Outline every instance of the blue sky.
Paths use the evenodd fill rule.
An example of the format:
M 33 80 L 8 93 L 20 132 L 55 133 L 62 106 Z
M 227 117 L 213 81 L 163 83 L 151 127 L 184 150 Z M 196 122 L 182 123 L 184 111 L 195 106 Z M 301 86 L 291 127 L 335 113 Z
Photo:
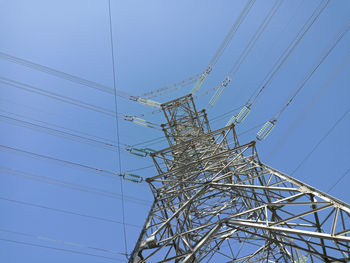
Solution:
M 23 153 L 30 152 L 113 172 L 124 172 L 152 165 L 151 159 L 133 156 L 122 148 L 162 136 L 160 131 L 144 127 L 119 119 L 121 150 L 121 168 L 115 150 L 105 143 L 116 143 L 116 123 L 113 117 L 52 98 L 32 92 L 35 88 L 115 111 L 114 96 L 100 90 L 43 72 L 5 58 L 6 54 L 76 76 L 113 88 L 113 80 L 108 9 L 108 2 L 95 0 L 53 1 L 0 0 L 0 108 L 1 114 L 0 183 L 0 207 L 3 212 L 0 221 L 0 251 L 3 262 L 109 262 L 110 258 L 125 259 L 121 253 L 125 251 L 122 222 L 121 179 L 98 171 Z M 187 78 L 203 71 L 247 1 L 125 1 L 111 0 L 117 90 L 132 95 L 138 95 Z M 350 34 L 347 32 L 320 65 L 277 121 L 274 129 L 268 137 L 257 145 L 262 162 L 326 192 L 349 170 L 350 145 L 349 132 Z M 350 1 L 339 0 L 330 2 L 257 100 L 246 120 L 237 126 L 240 142 L 252 141 L 263 123 L 271 119 L 288 100 L 334 40 L 339 30 L 349 25 Z M 208 116 L 211 119 L 244 105 L 256 88 L 260 88 L 266 75 L 322 1 L 285 0 L 255 44 Z M 218 87 L 276 1 L 256 1 L 199 93 Z M 127 252 L 131 252 L 143 224 L 153 197 L 146 183 L 138 184 L 123 181 L 127 243 Z M 128 115 L 147 113 L 143 118 L 158 124 L 165 122 L 161 114 L 149 114 L 153 109 L 118 96 L 118 112 Z M 329 193 L 345 202 L 350 203 L 350 175 L 346 174 Z M 158 102 L 164 102 L 189 93 L 192 87 L 188 86 L 175 92 L 155 98 Z M 205 108 L 214 92 L 210 91 L 208 95 L 200 96 L 195 100 L 198 109 Z M 228 114 L 212 123 L 212 129 L 223 127 L 232 115 Z M 145 178 L 157 174 L 153 167 L 133 172 Z M 167 146 L 164 140 L 148 146 L 158 150 Z M 91 140 L 67 136 L 68 132 Z M 61 130 L 60 136 L 51 129 Z M 98 248 L 110 250 L 104 253 Z

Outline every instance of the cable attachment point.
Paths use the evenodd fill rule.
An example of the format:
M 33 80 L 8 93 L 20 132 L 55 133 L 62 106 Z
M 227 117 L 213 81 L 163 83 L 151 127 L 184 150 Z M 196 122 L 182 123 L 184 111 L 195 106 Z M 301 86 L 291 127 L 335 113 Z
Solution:
M 124 173 L 122 176 L 124 180 L 125 180 L 136 183 L 141 183 L 143 182 L 143 178 L 141 176 L 130 173 Z
M 129 96 L 129 99 L 133 101 L 137 101 L 140 97 L 134 96 L 130 95 L 132 96 Z
M 222 82 L 220 85 L 220 86 L 214 94 L 208 104 L 208 109 L 210 105 L 211 108 L 212 107 L 214 106 L 224 90 L 228 85 L 230 83 L 231 79 L 228 75 Z
M 228 75 L 223 81 L 221 85 L 221 86 L 225 87 L 230 83 L 231 79 Z
M 133 116 L 129 115 L 124 115 L 123 118 L 125 121 L 129 121 L 132 122 L 134 118 Z
M 147 99 L 145 99 L 140 97 L 135 100 L 141 104 L 152 107 L 160 109 L 161 107 L 161 103 L 158 102 L 153 100 Z
M 190 93 L 193 95 L 201 88 L 205 81 L 208 76 L 212 70 L 212 67 L 210 66 L 208 66 L 197 81 L 195 85 L 192 89 Z
M 245 105 L 237 115 L 233 115 L 230 119 L 225 126 L 230 126 L 232 124 L 238 124 L 244 121 L 244 120 L 250 112 L 251 108 L 251 104 L 247 104 L 249 105 Z
M 256 138 L 260 141 L 266 138 L 270 133 L 274 127 L 275 125 L 276 119 L 275 119 L 271 121 L 267 121 L 260 130 L 257 134 Z
M 131 153 L 131 154 L 142 157 L 146 157 L 146 156 L 151 154 L 152 153 L 156 152 L 156 150 L 149 148 L 139 148 L 132 147 L 125 149 Z
M 211 73 L 212 69 L 212 67 L 210 66 L 205 70 L 205 74 L 207 74 L 207 75 Z

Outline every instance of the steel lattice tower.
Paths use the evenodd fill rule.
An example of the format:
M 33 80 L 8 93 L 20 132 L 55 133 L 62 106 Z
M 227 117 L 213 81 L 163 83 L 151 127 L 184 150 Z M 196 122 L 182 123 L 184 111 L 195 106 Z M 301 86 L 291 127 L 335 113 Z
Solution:
M 317 262 L 346 262 L 350 260 L 350 206 L 334 198 L 260 162 L 256 150 L 255 141 L 244 144 L 239 144 L 233 125 L 215 131 L 211 130 L 204 110 L 197 112 L 191 94 L 163 104 L 162 108 L 168 123 L 162 126 L 170 147 L 151 154 L 159 175 L 147 179 L 154 196 L 154 202 L 129 261 L 130 263 L 143 262 Z

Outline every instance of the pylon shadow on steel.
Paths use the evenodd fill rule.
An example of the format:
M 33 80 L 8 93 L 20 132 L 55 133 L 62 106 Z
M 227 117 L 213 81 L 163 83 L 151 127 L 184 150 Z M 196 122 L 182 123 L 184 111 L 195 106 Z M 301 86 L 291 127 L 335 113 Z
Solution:
M 130 263 L 143 262 L 299 262 L 348 262 L 350 258 L 350 206 L 320 191 L 274 169 L 260 162 L 257 153 L 254 141 L 240 145 L 233 125 L 212 132 L 204 110 L 197 112 L 191 94 L 163 104 L 162 109 L 168 122 L 162 126 L 170 147 L 151 154 L 159 175 L 146 179 L 154 196 L 154 202 L 129 260 Z

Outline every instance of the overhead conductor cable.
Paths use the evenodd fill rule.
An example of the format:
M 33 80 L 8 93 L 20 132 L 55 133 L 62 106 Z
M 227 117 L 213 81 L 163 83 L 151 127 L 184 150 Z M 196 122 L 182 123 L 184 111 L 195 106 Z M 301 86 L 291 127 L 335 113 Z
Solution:
M 257 29 L 240 55 L 238 59 L 237 59 L 225 78 L 217 89 L 207 105 L 207 110 L 211 109 L 216 103 L 226 88 L 229 84 L 233 77 L 237 72 L 244 61 L 256 43 L 271 21 L 273 17 L 283 2 L 283 0 L 275 0 L 275 2 L 267 14 L 262 22 Z
M 112 63 L 113 82 L 114 92 L 115 112 L 118 113 L 117 91 L 116 82 L 116 71 L 115 67 L 114 48 L 113 32 L 112 21 L 111 2 L 112 1 L 108 0 L 108 8 L 109 26 L 110 40 L 110 44 Z M 126 258 L 128 257 L 127 238 L 125 220 L 125 211 L 124 190 L 123 181 L 121 177 L 120 182 L 120 187 L 122 199 L 121 198 L 122 216 L 123 229 L 124 249 Z M 119 123 L 118 118 L 115 118 L 116 129 L 116 133 L 115 134 L 118 147 L 117 157 L 117 161 L 116 165 L 119 166 L 119 172 L 121 175 L 121 153 L 120 148 Z
M 280 56 L 274 65 L 265 77 L 261 84 L 253 93 L 237 116 L 233 115 L 226 125 L 233 123 L 237 124 L 242 122 L 246 118 L 250 112 L 251 108 L 257 99 L 262 93 L 265 88 L 270 85 L 271 82 L 276 74 L 292 53 L 317 19 L 327 6 L 329 4 L 329 0 L 326 1 L 322 1 L 314 11 L 300 30 L 296 36 Z M 273 128 L 274 124 L 273 122 L 268 123 L 267 124 L 264 130 L 269 131 Z M 255 97 L 254 94 L 258 91 L 257 95 Z
M 80 77 L 58 70 L 36 63 L 2 52 L 0 52 L 0 58 L 11 62 L 17 64 L 34 69 L 41 72 L 63 79 L 82 85 L 99 90 L 100 91 L 110 94 L 114 95 L 114 89 L 105 85 Z M 146 102 L 139 97 L 128 94 L 126 92 L 119 90 L 116 91 L 116 96 L 122 97 L 145 105 L 158 108 L 157 105 L 159 103 L 152 101 L 146 101 Z
M 197 93 L 204 83 L 208 76 L 210 74 L 218 60 L 228 45 L 241 24 L 246 17 L 255 2 L 255 0 L 249 0 L 236 20 L 230 29 L 225 38 L 217 50 L 213 57 L 209 63 L 209 64 L 195 84 L 191 91 L 191 94 L 194 95 Z
M 121 200 L 121 194 L 114 192 L 108 191 L 100 188 L 92 187 L 87 186 L 53 178 L 45 176 L 37 175 L 32 173 L 16 170 L 6 167 L 0 166 L 0 175 L 8 175 L 22 178 L 35 181 L 42 183 L 53 185 L 65 188 L 76 191 L 79 191 L 95 195 L 116 199 Z M 143 205 L 148 206 L 149 204 L 148 200 L 132 197 L 134 196 L 125 196 L 126 201 Z M 138 170 L 136 169 L 127 172 L 126 173 Z M 144 181 L 141 178 L 140 181 Z
M 160 130 L 160 129 L 159 125 L 156 124 L 145 120 L 141 118 L 134 116 L 125 115 L 124 120 L 129 121 L 142 126 L 151 128 Z
M 136 97 L 141 97 L 146 99 L 150 99 L 151 98 L 156 97 L 170 93 L 185 87 L 197 81 L 197 79 L 202 75 L 199 73 L 188 78 L 183 80 L 166 86 L 162 88 L 157 89 L 146 92 Z
M 265 124 L 257 134 L 257 139 L 262 140 L 267 137 L 274 127 L 277 121 L 280 116 L 291 103 L 293 100 L 302 89 L 306 83 L 328 56 L 335 47 L 348 31 L 350 27 L 350 17 L 341 29 L 330 43 L 323 52 L 311 69 L 304 77 L 299 84 L 297 88 L 291 97 L 275 116 L 272 120 L 266 122 Z

